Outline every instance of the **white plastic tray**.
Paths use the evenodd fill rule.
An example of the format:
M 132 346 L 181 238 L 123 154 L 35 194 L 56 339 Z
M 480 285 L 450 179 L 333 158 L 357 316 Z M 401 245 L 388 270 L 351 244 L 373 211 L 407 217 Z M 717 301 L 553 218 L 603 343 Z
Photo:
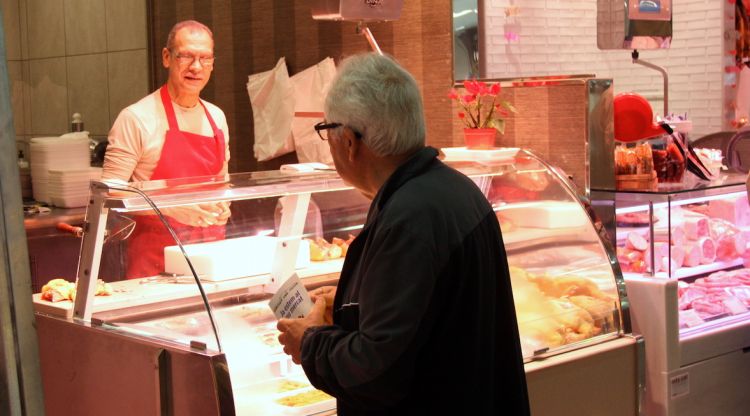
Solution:
M 475 150 L 464 147 L 451 147 L 441 149 L 445 156 L 445 161 L 502 161 L 511 160 L 518 152 L 520 148 L 495 148 L 484 150 Z

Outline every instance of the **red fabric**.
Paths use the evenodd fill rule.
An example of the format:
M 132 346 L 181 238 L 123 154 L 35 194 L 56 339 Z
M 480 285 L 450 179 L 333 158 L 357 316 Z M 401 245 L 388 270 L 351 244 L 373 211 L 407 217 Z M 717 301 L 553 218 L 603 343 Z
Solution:
M 179 130 L 173 106 L 165 84 L 160 91 L 169 126 L 159 161 L 150 179 L 154 180 L 198 176 L 216 175 L 220 173 L 225 160 L 225 142 L 223 133 L 217 126 L 202 101 L 199 101 L 203 108 L 214 133 L 213 137 L 199 135 Z M 156 275 L 164 271 L 164 247 L 176 244 L 169 232 L 156 215 L 135 215 L 136 226 L 128 241 L 128 265 L 127 278 L 131 279 Z M 182 224 L 170 218 L 166 218 L 183 244 L 193 242 L 211 241 L 225 239 L 225 226 L 194 227 Z

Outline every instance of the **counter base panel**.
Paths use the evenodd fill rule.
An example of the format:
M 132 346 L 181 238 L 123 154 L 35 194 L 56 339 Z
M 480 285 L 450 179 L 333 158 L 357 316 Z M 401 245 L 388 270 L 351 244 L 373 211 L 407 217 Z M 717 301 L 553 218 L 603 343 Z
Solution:
M 191 415 L 225 414 L 218 409 L 235 409 L 230 393 L 228 397 L 220 391 L 231 391 L 228 375 L 224 376 L 216 370 L 223 358 L 170 347 L 44 315 L 36 314 L 36 321 L 46 414 L 51 416 L 86 415 L 106 415 L 119 416 L 170 414 Z
M 736 416 L 747 415 L 750 408 L 750 390 L 746 381 L 747 377 L 750 372 L 750 352 L 739 350 L 692 364 L 662 375 L 662 382 L 656 387 L 659 391 L 649 397 L 644 407 L 644 414 L 658 416 L 698 416 L 711 415 Z
M 611 416 L 626 415 L 630 416 L 638 414 L 638 393 L 639 389 L 638 364 L 638 351 L 639 345 L 635 338 L 623 337 L 597 345 L 551 357 L 539 362 L 529 362 L 525 366 L 531 413 L 536 416 L 585 416 L 606 415 Z

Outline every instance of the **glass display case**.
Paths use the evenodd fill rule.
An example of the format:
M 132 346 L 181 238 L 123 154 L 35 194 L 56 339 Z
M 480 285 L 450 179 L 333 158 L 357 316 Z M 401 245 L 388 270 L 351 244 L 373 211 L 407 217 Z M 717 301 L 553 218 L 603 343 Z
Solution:
M 131 343 L 158 351 L 154 370 L 127 369 L 129 377 L 156 380 L 139 394 L 155 397 L 147 405 L 198 414 L 233 412 L 237 414 L 311 414 L 334 411 L 336 400 L 310 386 L 302 370 L 284 354 L 277 340 L 276 320 L 267 302 L 285 280 L 296 274 L 308 289 L 336 282 L 350 244 L 365 222 L 370 202 L 331 171 L 280 171 L 136 183 L 125 185 L 94 183 L 86 216 L 77 285 L 70 282 L 51 283 L 33 297 L 40 327 L 40 346 L 48 410 L 54 401 L 77 402 L 99 407 L 93 398 L 63 380 L 81 368 L 101 365 L 74 352 L 86 351 L 105 360 L 134 359 L 118 355 L 120 346 Z M 588 210 L 563 176 L 528 151 L 518 150 L 482 162 L 454 161 L 446 162 L 473 179 L 491 203 L 501 225 L 510 269 L 526 372 L 554 363 L 554 358 L 568 356 L 621 339 L 630 332 L 624 284 L 614 255 L 587 214 Z M 109 402 L 134 405 L 127 391 L 112 393 Z M 200 388 L 180 380 L 187 373 L 205 376 Z M 125 241 L 126 254 L 108 255 L 115 241 Z M 62 343 L 74 358 L 64 362 L 56 358 Z M 626 399 L 638 396 L 634 386 L 632 392 L 616 393 Z M 151 259 L 146 251 L 156 249 L 159 256 Z M 196 221 L 196 212 L 213 214 Z M 198 404 L 193 395 L 207 399 Z
M 645 400 L 647 413 L 656 415 L 689 414 L 744 414 L 749 402 L 744 392 L 736 386 L 736 380 L 750 368 L 750 359 L 743 353 L 750 345 L 750 269 L 745 268 L 750 240 L 750 212 L 744 174 L 725 172 L 716 180 L 709 182 L 684 181 L 678 184 L 660 184 L 655 191 L 594 191 L 592 199 L 612 202 L 615 213 L 611 235 L 625 279 L 630 301 L 634 332 L 643 335 L 646 344 L 647 382 L 649 386 Z M 722 400 L 714 401 L 706 398 L 720 392 Z
M 750 271 L 743 269 L 746 247 L 750 240 L 750 213 L 744 175 L 725 175 L 725 177 L 698 189 L 665 188 L 656 192 L 631 192 L 621 191 L 616 194 L 616 222 L 617 256 L 625 277 L 643 276 L 678 279 L 680 327 L 684 334 L 694 332 L 695 328 L 717 324 L 714 321 L 745 314 L 750 306 Z

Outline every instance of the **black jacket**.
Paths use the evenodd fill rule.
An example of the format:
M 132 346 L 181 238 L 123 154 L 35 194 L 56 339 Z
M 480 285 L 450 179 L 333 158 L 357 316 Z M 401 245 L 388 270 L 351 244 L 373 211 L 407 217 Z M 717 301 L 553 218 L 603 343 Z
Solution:
M 349 248 L 341 274 L 334 305 L 334 325 L 307 329 L 302 341 L 302 365 L 313 386 L 336 396 L 339 415 L 451 414 L 483 414 L 524 415 L 529 413 L 524 371 L 506 256 L 497 219 L 486 198 L 470 179 L 440 162 L 435 149 L 425 148 L 416 153 L 389 178 L 373 200 L 365 226 Z

